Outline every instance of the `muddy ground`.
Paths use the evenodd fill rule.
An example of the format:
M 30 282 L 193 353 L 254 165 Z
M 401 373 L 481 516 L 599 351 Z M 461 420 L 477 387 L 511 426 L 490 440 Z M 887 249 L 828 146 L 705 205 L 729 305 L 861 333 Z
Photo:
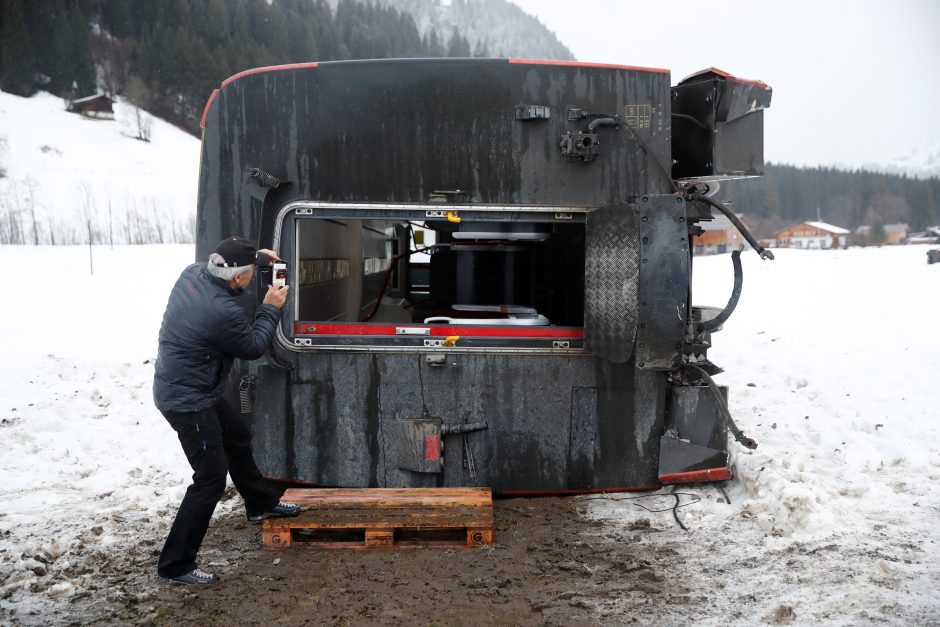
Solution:
M 330 550 L 298 546 L 274 552 L 261 549 L 261 524 L 247 522 L 237 496 L 214 517 L 200 555 L 200 566 L 224 577 L 220 584 L 199 588 L 159 583 L 154 568 L 164 535 L 151 524 L 129 531 L 138 543 L 133 551 L 103 550 L 79 540 L 55 564 L 69 560 L 58 572 L 77 584 L 74 592 L 51 605 L 40 578 L 33 585 L 47 605 L 10 604 L 0 614 L 1 625 L 108 625 L 119 624 L 193 625 L 317 624 L 342 625 L 484 625 L 755 624 L 940 624 L 940 607 L 930 592 L 938 581 L 933 540 L 897 540 L 883 530 L 867 535 L 848 530 L 811 543 L 763 534 L 754 516 L 725 503 L 727 496 L 715 486 L 691 486 L 699 500 L 677 514 L 689 530 L 680 529 L 670 509 L 673 497 L 661 494 L 645 504 L 665 511 L 650 513 L 634 506 L 633 495 L 495 500 L 496 536 L 492 547 L 468 549 Z
M 220 574 L 224 580 L 216 586 L 197 588 L 156 583 L 153 570 L 161 539 L 147 539 L 148 548 L 136 556 L 117 556 L 101 569 L 100 586 L 69 599 L 69 609 L 55 616 L 17 616 L 22 623 L 51 621 L 69 624 L 188 624 L 211 625 L 260 624 L 412 624 L 583 625 L 651 619 L 656 614 L 634 612 L 637 606 L 650 609 L 663 603 L 686 605 L 701 603 L 705 599 L 675 578 L 668 565 L 669 549 L 651 555 L 649 547 L 639 547 L 629 530 L 614 533 L 606 523 L 590 520 L 581 514 L 587 502 L 566 498 L 498 500 L 495 504 L 497 526 L 496 541 L 491 547 L 464 550 L 420 549 L 354 551 L 313 549 L 302 546 L 274 553 L 260 548 L 260 524 L 246 522 L 238 511 L 214 519 L 201 552 L 201 566 Z M 597 605 L 612 597 L 635 600 L 618 612 L 599 614 Z M 648 520 L 635 521 L 633 535 L 651 532 Z

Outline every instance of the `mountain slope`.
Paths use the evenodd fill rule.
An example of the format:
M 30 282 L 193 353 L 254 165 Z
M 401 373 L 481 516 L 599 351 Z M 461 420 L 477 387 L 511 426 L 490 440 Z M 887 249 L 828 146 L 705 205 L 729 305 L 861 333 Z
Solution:
M 474 56 L 535 58 L 565 60 L 574 60 L 574 54 L 559 41 L 557 37 L 535 17 L 527 14 L 519 7 L 505 0 L 376 0 L 376 4 L 393 7 L 399 11 L 412 14 L 421 34 L 428 34 L 432 29 L 447 41 L 455 29 L 470 42 Z M 335 10 L 339 0 L 330 0 L 331 7 Z
M 3 120 L 0 141 L 6 148 L 0 156 L 0 169 L 7 173 L 0 181 L 0 243 L 33 243 L 33 218 L 39 243 L 85 243 L 90 222 L 94 241 L 122 243 L 191 241 L 198 178 L 199 140 L 172 125 L 141 112 L 150 127 L 151 142 L 137 141 L 136 109 L 122 101 L 115 103 L 115 120 L 95 120 L 65 111 L 63 100 L 44 92 L 25 98 L 0 92 L 0 116 Z

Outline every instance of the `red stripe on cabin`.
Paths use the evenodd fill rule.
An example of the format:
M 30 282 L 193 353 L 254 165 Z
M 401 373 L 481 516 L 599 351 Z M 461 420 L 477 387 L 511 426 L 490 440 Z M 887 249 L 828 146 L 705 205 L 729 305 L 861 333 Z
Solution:
M 243 71 L 231 76 L 223 81 L 219 89 L 214 90 L 207 101 L 200 122 L 200 127 L 205 128 L 206 117 L 211 106 L 221 89 L 238 79 L 246 76 L 274 71 L 290 70 L 295 69 L 312 69 L 318 67 L 318 62 L 310 62 L 306 63 L 288 64 L 255 68 Z
M 718 68 L 711 67 L 694 73 L 681 80 L 680 83 L 694 77 L 708 72 L 712 72 L 727 79 L 738 83 L 750 85 L 763 89 L 769 89 L 769 86 L 764 82 L 760 80 L 753 80 L 740 78 Z
M 731 479 L 730 469 L 727 467 L 714 468 L 694 471 L 659 475 L 659 479 L 662 484 L 670 484 L 693 483 L 712 481 L 721 481 Z
M 219 93 L 219 89 L 214 89 L 206 103 L 204 110 L 201 117 L 200 124 L 200 128 L 205 128 L 206 120 L 209 110 L 212 104 Z
M 262 67 L 245 70 L 234 75 L 224 80 L 220 86 L 223 88 L 234 81 L 246 76 L 274 71 L 278 71 L 298 69 L 312 69 L 318 67 L 318 62 L 310 62 L 306 63 L 288 64 Z
M 651 486 L 646 486 L 624 487 L 601 489 L 565 490 L 514 490 L 502 491 L 498 493 L 500 496 L 509 497 L 553 496 L 571 496 L 591 494 L 632 492 L 641 491 L 654 491 L 659 489 L 661 485 L 655 485 Z
M 548 338 L 567 338 L 580 339 L 584 337 L 584 329 L 572 329 L 545 327 L 492 327 L 478 326 L 403 324 L 394 325 L 382 324 L 336 323 L 312 323 L 296 322 L 294 326 L 294 335 L 344 335 L 389 336 L 419 338 L 424 337 L 447 337 L 451 336 L 470 337 Z M 401 328 L 412 329 L 429 329 L 429 335 L 413 334 L 399 335 L 396 330 Z
M 670 71 L 666 69 L 636 66 L 582 62 L 564 61 L 511 58 L 507 61 L 512 64 L 550 65 L 553 66 L 576 67 L 637 71 L 668 74 Z

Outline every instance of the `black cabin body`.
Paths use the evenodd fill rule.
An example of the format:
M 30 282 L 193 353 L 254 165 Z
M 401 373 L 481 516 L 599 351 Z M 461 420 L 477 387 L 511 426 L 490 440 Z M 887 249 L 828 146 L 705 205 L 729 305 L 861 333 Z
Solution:
M 690 305 L 690 235 L 708 212 L 688 201 L 673 177 L 677 153 L 690 148 L 673 136 L 672 99 L 686 97 L 670 86 L 669 71 L 649 68 L 509 59 L 435 59 L 312 63 L 255 69 L 231 77 L 212 95 L 204 113 L 198 208 L 197 260 L 205 259 L 219 240 L 237 233 L 276 250 L 286 262 L 291 291 L 274 349 L 261 361 L 236 363 L 230 389 L 253 424 L 256 461 L 267 476 L 326 486 L 489 486 L 501 494 L 653 488 L 665 482 L 727 478 L 726 423 L 709 389 L 680 377 L 680 366 L 691 358 L 703 361 L 710 335 L 694 332 L 699 309 Z M 728 86 L 759 90 L 766 101 L 745 115 L 760 116 L 770 92 L 711 70 L 693 79 Z M 242 298 L 250 312 L 260 302 L 271 273 L 260 271 L 256 289 Z M 689 132 L 722 123 L 721 116 L 703 115 Z M 752 175 L 762 167 L 762 152 L 749 160 Z M 703 178 L 727 174 L 710 165 Z M 690 160 L 678 158 L 687 179 Z

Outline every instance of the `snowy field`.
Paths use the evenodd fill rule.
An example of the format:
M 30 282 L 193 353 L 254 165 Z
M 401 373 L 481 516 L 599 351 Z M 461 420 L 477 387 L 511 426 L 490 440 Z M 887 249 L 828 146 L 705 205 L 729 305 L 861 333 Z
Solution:
M 681 532 L 669 513 L 651 514 L 618 499 L 580 497 L 592 516 L 606 521 L 602 533 L 668 551 L 703 593 L 726 587 L 720 605 L 670 607 L 661 615 L 663 623 L 893 623 L 940 624 L 940 431 L 936 418 L 940 408 L 940 265 L 927 266 L 925 246 L 828 251 L 777 251 L 777 261 L 763 262 L 752 252 L 744 255 L 744 293 L 736 314 L 714 338 L 711 359 L 728 371 L 716 380 L 730 386 L 730 406 L 741 428 L 761 444 L 755 452 L 731 444 L 735 478 L 725 485 L 730 504 L 713 484 L 691 488 L 702 500 L 678 511 L 689 532 Z M 157 333 L 170 286 L 193 255 L 190 246 L 95 247 L 93 276 L 89 274 L 88 247 L 2 247 L 0 260 L 18 279 L 0 312 L 0 442 L 0 498 L 0 623 L 52 622 L 77 599 L 94 600 L 96 575 L 108 563 L 152 564 L 190 475 L 174 434 L 152 405 L 150 389 Z M 725 305 L 733 273 L 728 255 L 695 259 L 695 304 Z M 614 597 L 596 606 L 598 623 L 640 600 Z M 233 509 L 238 498 L 221 505 L 216 515 Z

